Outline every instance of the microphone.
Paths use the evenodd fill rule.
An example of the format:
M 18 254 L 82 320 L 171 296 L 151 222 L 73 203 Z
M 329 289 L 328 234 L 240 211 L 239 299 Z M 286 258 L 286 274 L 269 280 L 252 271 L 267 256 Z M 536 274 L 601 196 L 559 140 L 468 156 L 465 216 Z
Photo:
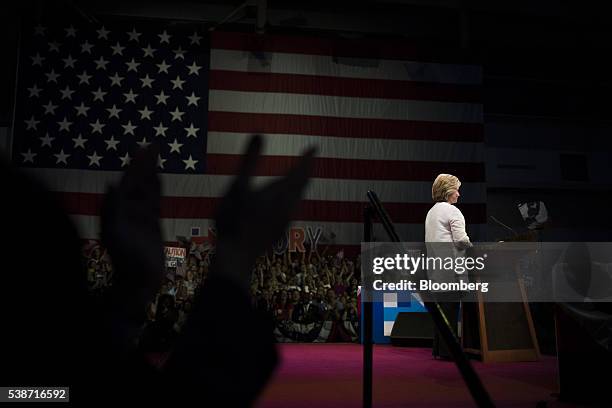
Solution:
M 516 236 L 520 235 L 515 231 L 515 230 L 503 223 L 492 215 L 489 216 L 489 217 L 498 224 L 505 228 L 509 230 Z

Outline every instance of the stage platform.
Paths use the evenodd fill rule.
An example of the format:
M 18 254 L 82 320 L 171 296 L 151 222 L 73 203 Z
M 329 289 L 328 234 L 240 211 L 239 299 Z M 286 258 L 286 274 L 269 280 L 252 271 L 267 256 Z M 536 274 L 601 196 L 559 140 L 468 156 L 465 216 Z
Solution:
M 259 408 L 292 408 L 309 407 L 326 408 L 361 407 L 362 347 L 358 344 L 278 344 L 282 361 L 269 385 L 256 405 Z M 402 348 L 378 344 L 374 349 L 374 384 L 373 395 L 374 407 L 457 407 L 475 407 L 454 363 L 433 360 L 430 349 L 418 348 Z M 472 362 L 498 407 L 535 407 L 541 401 L 546 401 L 549 408 L 562 408 L 574 406 L 557 402 L 554 395 L 557 391 L 557 367 L 555 357 L 544 356 L 540 362 L 518 363 L 501 363 L 483 364 L 477 361 Z

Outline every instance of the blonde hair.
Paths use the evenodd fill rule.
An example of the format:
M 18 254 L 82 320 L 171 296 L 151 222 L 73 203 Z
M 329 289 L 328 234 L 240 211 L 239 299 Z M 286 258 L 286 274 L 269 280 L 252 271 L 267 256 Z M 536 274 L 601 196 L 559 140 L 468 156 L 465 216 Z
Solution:
M 453 193 L 453 191 L 458 190 L 461 184 L 461 183 L 457 177 L 450 174 L 439 174 L 434 181 L 432 187 L 432 198 L 434 202 L 443 202 L 448 200 L 449 195 Z

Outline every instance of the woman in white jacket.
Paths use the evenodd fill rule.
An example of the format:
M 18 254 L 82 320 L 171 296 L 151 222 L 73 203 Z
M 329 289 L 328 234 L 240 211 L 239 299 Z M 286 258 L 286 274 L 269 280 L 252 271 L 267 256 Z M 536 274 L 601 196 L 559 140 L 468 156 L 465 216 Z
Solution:
M 435 203 L 428 213 L 425 222 L 425 240 L 428 250 L 428 257 L 435 256 L 445 258 L 449 256 L 454 258 L 464 256 L 465 249 L 472 246 L 469 237 L 466 232 L 464 216 L 455 205 L 460 195 L 459 190 L 461 184 L 458 178 L 449 174 L 439 174 L 432 185 L 432 198 Z M 452 330 L 456 335 L 457 329 L 459 306 L 459 297 L 457 293 L 436 293 L 436 298 L 442 309 Z M 452 271 L 440 270 L 429 270 L 428 275 L 431 280 L 437 282 L 454 282 L 460 280 L 459 276 Z M 435 329 L 432 353 L 435 358 L 450 359 L 450 354 L 445 344 L 441 342 L 439 332 Z M 449 243 L 447 244 L 435 245 L 434 243 Z

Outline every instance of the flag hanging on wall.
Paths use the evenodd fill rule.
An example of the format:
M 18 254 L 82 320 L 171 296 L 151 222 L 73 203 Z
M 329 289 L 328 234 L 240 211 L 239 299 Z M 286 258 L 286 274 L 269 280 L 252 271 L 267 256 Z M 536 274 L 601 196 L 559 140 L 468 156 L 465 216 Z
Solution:
M 61 28 L 33 27 L 22 50 L 13 158 L 19 165 L 32 168 L 65 202 L 85 238 L 95 237 L 99 231 L 97 213 L 107 183 L 116 179 L 138 146 L 155 141 L 161 145 L 160 168 L 163 186 L 162 223 L 166 240 L 188 235 L 193 226 L 209 231 L 216 206 L 236 171 L 246 141 L 251 133 L 265 134 L 265 147 L 254 184 L 265 183 L 285 173 L 307 146 L 319 146 L 312 180 L 294 217 L 294 225 L 322 229 L 321 243 L 343 247 L 356 245 L 362 240 L 362 215 L 368 189 L 376 191 L 404 241 L 423 241 L 423 222 L 431 203 L 431 184 L 438 173 L 453 173 L 463 181 L 461 206 L 471 236 L 476 238 L 486 222 L 481 67 L 444 55 L 425 54 L 403 42 L 384 40 L 357 40 L 215 32 L 206 40 L 196 31 L 173 26 L 122 23 L 84 29 L 69 25 Z

